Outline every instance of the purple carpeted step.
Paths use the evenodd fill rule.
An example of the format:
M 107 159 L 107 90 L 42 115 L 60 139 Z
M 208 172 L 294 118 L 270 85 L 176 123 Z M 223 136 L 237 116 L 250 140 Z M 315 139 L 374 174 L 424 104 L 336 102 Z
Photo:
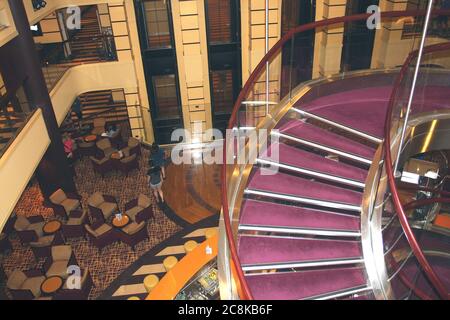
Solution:
M 279 162 L 288 165 L 310 170 L 356 181 L 360 182 L 364 182 L 368 172 L 365 170 L 340 162 L 334 161 L 306 151 L 281 143 L 275 143 L 270 146 L 269 153 L 261 157 L 261 159 L 270 160 L 273 156 L 277 147 L 279 148 Z
M 317 270 L 298 272 L 246 275 L 246 279 L 254 298 L 258 300 L 292 300 L 303 299 L 333 292 L 347 290 L 358 287 L 366 286 L 363 268 L 341 268 L 339 269 L 333 269 Z
M 331 240 L 324 240 L 305 238 L 287 238 L 277 237 L 240 235 L 238 242 L 238 251 L 242 266 L 247 266 L 271 264 L 301 262 L 344 259 L 360 259 L 362 255 L 359 242 L 355 241 Z
M 301 197 L 306 198 L 353 205 L 360 206 L 362 199 L 362 193 L 326 184 L 313 181 L 282 173 L 278 173 L 274 175 L 265 175 L 261 174 L 261 169 L 257 168 L 248 185 L 247 189 Z
M 378 87 L 359 89 L 346 91 L 318 98 L 309 103 L 303 104 L 299 101 L 296 106 L 299 109 L 304 110 L 324 118 L 379 138 L 384 137 L 384 123 L 389 100 L 392 89 L 391 85 L 390 86 Z
M 334 149 L 370 160 L 372 159 L 375 152 L 375 150 L 367 146 L 354 141 L 337 134 L 328 131 L 299 120 L 291 120 L 279 128 L 280 132 L 288 135 Z
M 304 228 L 328 230 L 355 231 L 360 231 L 360 221 L 359 217 L 318 210 L 297 207 L 247 199 L 242 206 L 240 220 L 240 224 L 256 226 L 273 226 L 293 228 Z

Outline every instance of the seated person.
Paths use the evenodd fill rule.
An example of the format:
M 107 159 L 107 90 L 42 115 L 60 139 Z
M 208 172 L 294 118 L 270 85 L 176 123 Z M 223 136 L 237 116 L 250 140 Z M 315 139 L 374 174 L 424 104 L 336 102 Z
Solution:
M 75 146 L 74 140 L 72 139 L 68 133 L 64 133 L 63 136 L 63 140 L 64 150 L 66 154 L 67 158 L 73 159 L 73 153 Z
M 116 124 L 113 124 L 109 126 L 105 133 L 101 133 L 103 134 L 100 136 L 107 137 L 113 137 L 115 133 L 116 133 L 118 129 Z

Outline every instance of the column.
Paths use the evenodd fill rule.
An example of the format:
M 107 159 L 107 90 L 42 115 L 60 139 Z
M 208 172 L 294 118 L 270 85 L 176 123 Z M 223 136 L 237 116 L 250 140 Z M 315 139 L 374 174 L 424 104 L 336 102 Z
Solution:
M 212 128 L 211 100 L 207 46 L 206 23 L 205 9 L 203 0 L 171 0 L 172 16 L 177 58 L 179 84 L 184 124 L 185 129 L 190 130 L 196 142 L 202 142 L 202 136 L 206 142 L 211 137 L 203 137 L 205 130 Z
M 344 24 L 337 24 L 332 26 L 321 28 L 316 30 L 314 59 L 313 68 L 313 78 L 317 78 L 321 76 L 326 76 L 340 72 L 342 51 L 343 44 Z M 316 21 L 338 17 L 345 16 L 346 12 L 346 0 L 325 0 L 325 1 L 316 1 Z
M 5 83 L 9 81 L 18 84 L 24 80 L 23 85 L 30 105 L 35 108 L 41 108 L 46 126 L 51 142 L 43 158 L 36 171 L 36 176 L 40 185 L 44 197 L 47 198 L 58 188 L 62 188 L 67 192 L 74 192 L 76 189 L 64 150 L 62 139 L 57 123 L 53 108 L 39 61 L 23 2 L 15 0 L 9 0 L 9 3 L 16 27 L 17 31 L 19 35 L 7 44 L 2 56 L 1 65 Z

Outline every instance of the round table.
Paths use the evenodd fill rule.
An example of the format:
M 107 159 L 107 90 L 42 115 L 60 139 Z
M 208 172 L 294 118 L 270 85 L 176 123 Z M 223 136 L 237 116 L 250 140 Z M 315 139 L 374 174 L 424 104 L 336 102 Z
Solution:
M 41 292 L 46 295 L 49 295 L 54 293 L 60 289 L 63 285 L 63 280 L 61 277 L 57 276 L 51 276 L 46 279 L 41 285 Z
M 84 141 L 87 142 L 93 142 L 97 140 L 97 136 L 95 135 L 88 135 L 84 137 Z
M 57 232 L 61 229 L 62 224 L 60 221 L 56 220 L 50 220 L 52 221 L 48 221 L 43 227 L 43 229 L 44 233 L 49 234 L 53 234 Z
M 118 160 L 122 159 L 122 154 L 119 152 L 113 152 L 110 157 L 110 158 L 114 160 Z
M 112 225 L 117 228 L 122 228 L 126 226 L 130 221 L 130 217 L 128 215 L 124 214 L 122 214 L 122 218 L 120 219 L 116 218 L 118 217 L 116 216 L 115 215 L 112 221 Z

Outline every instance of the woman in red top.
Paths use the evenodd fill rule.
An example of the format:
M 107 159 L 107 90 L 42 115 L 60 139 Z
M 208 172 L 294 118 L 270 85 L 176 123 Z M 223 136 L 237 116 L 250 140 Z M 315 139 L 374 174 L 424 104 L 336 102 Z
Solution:
M 71 138 L 68 133 L 64 133 L 63 138 L 64 151 L 65 151 L 67 157 L 69 158 L 73 158 L 74 142 Z

